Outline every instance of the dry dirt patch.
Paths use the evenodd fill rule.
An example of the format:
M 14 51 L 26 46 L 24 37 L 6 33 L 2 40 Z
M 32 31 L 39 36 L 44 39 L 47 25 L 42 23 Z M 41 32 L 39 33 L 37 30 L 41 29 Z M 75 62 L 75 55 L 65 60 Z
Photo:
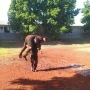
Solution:
M 43 54 L 38 53 L 39 57 L 38 70 L 38 72 L 31 72 L 30 69 L 30 65 L 29 56 L 27 57 L 28 59 L 28 61 L 26 61 L 22 58 L 23 59 L 18 58 L 18 54 L 21 49 L 22 48 L 9 49 L 3 54 L 5 55 L 1 55 L 0 60 L 0 73 L 1 71 L 0 78 L 0 90 L 89 90 L 90 88 L 90 52 L 89 50 L 90 46 L 84 45 L 56 45 L 52 46 L 48 45 L 49 46 L 44 45 L 46 46 L 42 46 L 42 50 Z

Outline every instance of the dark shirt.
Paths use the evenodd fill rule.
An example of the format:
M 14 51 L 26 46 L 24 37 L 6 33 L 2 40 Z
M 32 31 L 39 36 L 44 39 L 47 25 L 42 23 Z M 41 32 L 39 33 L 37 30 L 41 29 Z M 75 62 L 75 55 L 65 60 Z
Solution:
M 38 50 L 37 49 L 38 47 L 41 48 L 41 43 L 43 38 L 41 36 L 33 35 L 28 35 L 25 39 L 25 44 L 31 47 L 33 49 L 30 50 L 31 54 L 37 54 Z M 39 39 L 38 42 L 39 43 L 35 43 L 34 41 L 35 37 Z

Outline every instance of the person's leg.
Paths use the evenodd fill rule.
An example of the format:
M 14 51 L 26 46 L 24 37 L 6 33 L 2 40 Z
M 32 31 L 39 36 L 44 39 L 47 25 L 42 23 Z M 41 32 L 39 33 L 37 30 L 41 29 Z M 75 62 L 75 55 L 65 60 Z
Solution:
M 37 70 L 38 58 L 37 54 L 35 55 L 34 56 L 34 70 L 36 73 Z
M 33 56 L 32 54 L 30 58 L 31 62 L 31 71 L 34 71 L 34 61 Z
M 30 49 L 26 48 L 24 52 L 22 53 L 22 57 L 26 59 L 24 60 L 27 60 L 26 56 L 27 56 L 29 52 L 30 54 Z
M 28 54 L 29 52 L 30 54 L 31 46 L 27 44 L 26 47 L 27 47 L 23 53 L 23 55 L 22 55 L 25 59 L 26 60 L 27 60 L 26 57 Z
M 38 71 L 36 70 L 38 62 L 38 56 L 36 55 L 31 55 L 31 59 L 30 57 L 31 61 L 31 70 L 34 72 Z
M 22 54 L 25 49 L 27 48 L 25 43 L 24 41 L 24 45 L 21 50 L 19 54 L 19 58 L 22 58 Z

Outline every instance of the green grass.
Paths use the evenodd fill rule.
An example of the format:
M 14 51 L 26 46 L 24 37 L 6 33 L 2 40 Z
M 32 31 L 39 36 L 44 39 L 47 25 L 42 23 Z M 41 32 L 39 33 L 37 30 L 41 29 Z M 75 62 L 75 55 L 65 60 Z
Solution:
M 7 48 L 16 46 L 17 44 L 17 42 L 15 41 L 0 41 L 0 47 L 7 47 Z
M 3 56 L 1 57 L 6 56 L 4 57 L 8 56 L 7 57 L 18 55 L 19 51 L 20 53 L 21 48 L 16 48 L 18 49 L 14 48 L 0 48 L 0 56 Z
M 0 41 L 0 57 L 6 56 L 4 57 L 8 56 L 6 57 L 17 55 L 18 53 L 19 51 L 20 53 L 20 47 L 18 47 L 19 43 L 16 41 Z
M 18 55 L 22 47 L 23 42 L 17 41 L 0 41 L 0 55 L 1 57 L 5 56 L 9 57 L 7 56 L 11 56 Z M 62 41 L 62 43 L 65 42 L 69 43 L 65 45 L 70 45 L 70 46 L 73 45 L 81 45 L 79 46 L 84 45 L 90 45 L 90 39 L 81 38 L 78 38 L 74 39 L 67 39 L 64 41 Z M 56 46 L 60 46 L 62 45 L 58 44 L 58 41 L 53 41 L 55 42 L 50 41 L 52 42 L 49 41 L 49 44 L 47 41 L 46 46 L 42 46 L 42 47 L 46 47 L 44 48 L 51 46 L 51 45 L 55 47 L 55 46 L 58 47 Z M 66 43 L 63 44 L 64 46 L 65 44 Z

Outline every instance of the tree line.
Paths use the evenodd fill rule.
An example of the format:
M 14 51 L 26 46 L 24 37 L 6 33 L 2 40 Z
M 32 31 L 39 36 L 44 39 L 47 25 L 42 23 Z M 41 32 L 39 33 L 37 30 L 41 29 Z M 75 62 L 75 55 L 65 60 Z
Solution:
M 83 30 L 86 32 L 90 32 L 90 0 L 86 0 L 86 2 L 84 2 L 84 6 L 81 10 L 81 12 L 83 15 L 82 20 L 81 18 L 81 23 L 83 23 Z
M 72 31 L 70 25 L 74 24 L 74 17 L 79 14 L 80 9 L 78 8 L 76 8 L 76 0 L 11 0 L 11 2 L 8 12 L 8 18 L 10 26 L 12 29 L 17 31 L 21 32 L 22 36 L 24 36 L 28 34 L 35 34 L 38 30 L 38 33 L 41 25 L 43 28 L 44 33 L 46 34 L 50 34 L 52 37 L 52 39 L 56 39 L 58 38 L 58 34 L 56 33 L 68 33 Z M 82 19 L 82 23 L 83 22 L 86 20 Z M 83 12 L 86 10 L 81 11 Z

